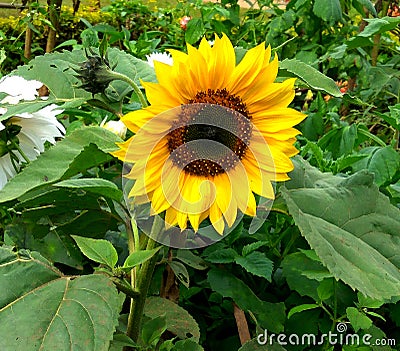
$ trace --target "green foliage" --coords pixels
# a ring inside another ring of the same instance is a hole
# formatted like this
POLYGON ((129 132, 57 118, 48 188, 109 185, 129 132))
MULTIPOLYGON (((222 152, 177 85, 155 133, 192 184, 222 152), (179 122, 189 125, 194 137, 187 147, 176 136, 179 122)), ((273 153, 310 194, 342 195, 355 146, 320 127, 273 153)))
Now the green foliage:
MULTIPOLYGON (((49 24, 46 8, 36 7, 33 19, 0 19, 0 65, 2 73, 7 73, 21 64, 12 74, 42 81, 49 90, 49 97, 8 106, 0 121, 23 112, 34 112, 55 102, 64 112, 61 118, 67 129, 67 135, 29 164, 0 191, 0 296, 0 350, 32 350, 77 349, 122 351, 125 345, 141 351, 265 350, 267 346, 258 344, 257 336, 266 329, 271 333, 323 335, 335 330, 339 322, 348 326, 348 332, 400 341, 400 265, 399 258, 400 158, 399 154, 400 96, 398 17, 392 17, 369 0, 292 0, 282 8, 270 0, 258 1, 259 8, 241 9, 234 0, 215 4, 195 1, 153 6, 140 1, 115 0, 100 12, 83 8, 75 15, 65 7, 61 13, 57 49, 42 56, 49 24), (291 180, 277 186, 277 195, 270 214, 264 207, 266 199, 260 199, 256 219, 245 217, 229 236, 211 246, 191 251, 152 247, 130 218, 130 209, 123 198, 122 165, 109 154, 122 139, 98 125, 104 120, 118 120, 124 113, 141 108, 138 95, 126 80, 114 80, 102 91, 93 95, 83 89, 75 71, 87 63, 91 52, 107 61, 110 69, 131 79, 140 87, 142 81, 157 82, 154 70, 144 60, 150 52, 171 49, 186 50, 185 42, 197 47, 202 36, 213 41, 215 33, 228 35, 235 47, 238 63, 249 49, 265 40, 281 60, 278 79, 296 77, 296 94, 292 107, 307 114, 296 143, 301 156, 294 159, 295 169, 290 175, 291 180), (141 328, 135 341, 126 336, 130 299, 144 306, 141 328), (234 313, 239 308, 244 312, 252 340, 241 345, 234 313), (34 29, 33 60, 23 59, 23 33, 28 26, 34 29), (141 276, 151 262, 157 262, 153 278, 130 285, 128 278, 141 276), (149 296, 140 296, 139 284, 150 285, 149 296), (192 17, 185 27, 179 23, 184 16, 192 17)), ((344 345, 342 350, 396 350, 395 346, 344 345)), ((326 340, 322 345, 312 345, 317 350, 334 350, 326 340)), ((309 345, 287 345, 288 350, 309 350, 309 345)), ((287 346, 274 342, 267 350, 284 350, 287 346)))
POLYGON ((336 278, 342 280, 353 288, 370 297, 387 299, 400 295, 400 284, 399 263, 395 254, 400 248, 396 246, 397 239, 400 232, 399 210, 390 204, 388 198, 379 192, 378 188, 373 185, 373 178, 367 172, 360 172, 348 178, 337 177, 328 175, 322 177, 321 173, 308 165, 297 161, 297 170, 292 175, 292 180, 286 184, 287 188, 282 193, 287 202, 288 208, 300 230, 320 258, 322 262, 336 278), (353 203, 356 197, 357 204, 353 203))
POLYGON ((25 170, 10 181, 0 192, 0 201, 5 202, 13 200, 20 197, 30 191, 35 189, 75 175, 99 164, 109 161, 112 157, 107 153, 116 150, 115 142, 120 140, 116 135, 104 129, 97 127, 91 127, 77 130, 29 165, 25 170), (24 183, 24 188, 20 187, 20 182, 24 183))
POLYGON ((188 312, 178 305, 166 299, 155 297, 149 297, 146 301, 144 312, 145 316, 153 319, 164 314, 165 322, 165 328, 176 335, 182 340, 190 338, 198 343, 200 336, 200 331, 196 322, 188 312))
POLYGON ((2 348, 6 350, 26 350, 28 344, 29 350, 53 350, 56 344, 59 350, 77 350, 84 344, 87 350, 107 350, 117 324, 122 301, 115 288, 109 279, 100 275, 93 275, 81 276, 76 278, 65 276, 46 260, 37 253, 23 250, 17 253, 3 247, 0 251, 0 284, 4 287, 0 304, 0 320, 3 327, 0 333, 2 348), (14 279, 19 276, 23 279, 14 279))

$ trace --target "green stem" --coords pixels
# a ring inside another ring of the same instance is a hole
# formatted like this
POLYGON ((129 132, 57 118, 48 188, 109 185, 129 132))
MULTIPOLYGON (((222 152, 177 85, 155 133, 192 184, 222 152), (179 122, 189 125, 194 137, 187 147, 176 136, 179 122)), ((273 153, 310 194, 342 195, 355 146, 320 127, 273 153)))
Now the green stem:
POLYGON ((127 83, 131 86, 138 97, 141 104, 143 108, 147 107, 148 106, 147 101, 137 84, 131 79, 128 77, 120 73, 113 71, 110 72, 116 79, 124 81, 127 83))
MULTIPOLYGON (((149 287, 157 260, 157 255, 154 255, 152 258, 143 263, 136 276, 136 289, 140 294, 137 298, 131 300, 130 312, 128 318, 127 334, 133 341, 138 342, 139 336, 140 336, 142 316, 149 287)), ((154 220, 150 235, 147 239, 146 250, 151 250, 157 246, 157 242, 152 239, 159 236, 164 227, 164 221, 159 215, 154 216, 154 220)))
POLYGON ((30 160, 26 155, 15 141, 12 141, 11 143, 12 147, 16 149, 21 155, 24 159, 27 164, 31 163, 30 162, 30 160))

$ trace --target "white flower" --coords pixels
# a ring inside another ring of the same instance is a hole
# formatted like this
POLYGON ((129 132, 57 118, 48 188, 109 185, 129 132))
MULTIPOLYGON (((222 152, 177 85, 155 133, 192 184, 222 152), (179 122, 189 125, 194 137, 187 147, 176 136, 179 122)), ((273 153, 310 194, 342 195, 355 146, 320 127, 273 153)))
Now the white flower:
POLYGON ((165 53, 154 52, 149 55, 146 55, 147 61, 147 62, 150 66, 154 68, 154 61, 156 61, 164 63, 172 66, 173 62, 173 60, 172 56, 168 53, 163 52, 165 53))
MULTIPOLYGON (((31 113, 22 113, 9 118, 0 122, 0 132, 5 133, 4 129, 9 128, 13 125, 21 127, 16 137, 18 140, 17 146, 18 150, 9 139, 6 145, 4 138, 0 140, 1 147, 0 158, 0 189, 3 188, 9 179, 16 175, 22 164, 36 159, 40 153, 44 151, 46 141, 54 145, 57 138, 62 137, 65 132, 65 128, 55 117, 64 110, 59 110, 57 105, 51 104, 38 111, 31 113)), ((28 81, 21 77, 14 76, 5 78, 0 81, 0 91, 9 94, 2 102, 17 103, 22 100, 34 101, 37 94, 36 87, 40 88, 43 84, 37 81, 28 81), (20 83, 20 90, 17 89, 16 82, 20 83), (12 78, 11 80, 6 78, 12 78)), ((7 108, 0 107, 0 116, 6 112, 7 108)))
POLYGON ((35 80, 26 80, 19 76, 4 76, 0 81, 0 91, 9 95, 3 99, 0 103, 18 104, 20 100, 32 101, 35 100, 38 95, 37 89, 41 88, 44 84, 40 82, 35 80))
POLYGON ((106 118, 101 122, 100 127, 102 127, 110 131, 119 136, 123 139, 125 138, 127 130, 127 128, 123 122, 119 120, 120 121, 110 121, 106 122, 106 118))

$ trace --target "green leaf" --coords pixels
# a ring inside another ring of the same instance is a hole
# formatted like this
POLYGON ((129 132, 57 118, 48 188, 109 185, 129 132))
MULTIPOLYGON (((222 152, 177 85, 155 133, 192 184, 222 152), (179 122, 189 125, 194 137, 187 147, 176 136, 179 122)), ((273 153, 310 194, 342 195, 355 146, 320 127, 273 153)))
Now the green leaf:
POLYGON ((342 156, 350 154, 353 151, 357 137, 358 129, 356 124, 351 124, 353 125, 348 125, 337 128, 332 129, 328 132, 318 141, 318 145, 324 150, 331 152, 333 157, 336 159, 342 156))
POLYGON ((358 300, 358 304, 362 307, 373 308, 377 308, 381 307, 384 303, 384 301, 377 299, 373 299, 369 297, 365 296, 360 293, 357 293, 358 300))
POLYGON ((233 249, 232 248, 228 248, 226 249, 222 249, 211 252, 206 258, 206 261, 213 263, 222 264, 230 263, 234 262, 237 257, 239 257, 238 253, 233 249))
POLYGON ((303 311, 313 309, 321 307, 320 306, 316 304, 304 304, 296 306, 290 310, 287 316, 288 320, 293 314, 302 312, 303 311))
POLYGON ((263 246, 268 245, 268 242, 262 241, 257 241, 250 244, 243 246, 242 253, 243 256, 246 256, 254 251, 255 251, 259 248, 263 246))
POLYGON ((353 288, 372 298, 389 298, 400 295, 400 255, 400 210, 390 204, 389 199, 379 192, 378 188, 373 183, 373 176, 369 173, 362 171, 347 178, 322 173, 297 156, 294 160, 295 170, 290 174, 291 180, 286 184, 287 188, 280 188, 287 203, 290 212, 303 235, 328 269, 336 279, 340 279, 353 288), (304 183, 303 187, 297 186, 304 183))
POLYGON ((259 339, 257 338, 248 341, 239 348, 238 351, 267 351, 265 350, 272 351, 286 351, 286 349, 282 347, 279 343, 274 343, 270 344, 270 341, 265 338, 264 334, 261 334, 259 339), (268 344, 268 348, 264 345, 268 344), (263 344, 264 340, 265 344, 263 344))
POLYGON ((1 115, 0 117, 0 121, 4 120, 10 117, 15 116, 18 114, 25 113, 31 113, 36 112, 41 109, 55 102, 48 99, 49 100, 40 100, 26 101, 22 101, 19 103, 15 105, 7 105, 5 104, 1 106, 7 108, 7 112, 1 115))
POLYGON ((120 201, 122 197, 122 193, 115 184, 110 181, 104 179, 98 178, 82 178, 78 179, 70 179, 59 182, 53 185, 56 187, 74 189, 78 189, 108 197, 117 201, 120 201))
POLYGON ((82 253, 90 259, 101 264, 107 265, 109 268, 114 268, 118 260, 118 255, 116 250, 110 242, 106 240, 102 239, 95 239, 83 237, 72 235, 72 237, 76 242, 82 253))
POLYGON ((113 133, 103 128, 97 127, 86 127, 81 129, 76 130, 45 152, 39 156, 36 160, 31 162, 23 171, 10 180, 0 192, 0 203, 13 200, 21 196, 31 190, 41 186, 53 183, 62 179, 68 178, 94 166, 104 163, 113 158, 108 153, 117 149, 116 143, 122 140, 113 133))
POLYGON ((364 16, 366 15, 364 9, 364 7, 371 13, 376 17, 377 15, 376 10, 373 3, 369 0, 353 0, 353 5, 362 16, 364 16))
POLYGON ((385 147, 368 147, 361 150, 358 154, 364 155, 365 157, 352 165, 354 171, 365 169, 369 171, 375 175, 375 182, 379 187, 391 181, 391 179, 395 176, 396 172, 400 169, 400 155, 390 146, 385 147))
POLYGON ((318 296, 320 301, 324 301, 330 298, 334 293, 335 292, 334 281, 332 278, 327 278, 329 279, 323 279, 319 285, 317 289, 318 296))
POLYGON ((372 325, 372 320, 365 315, 364 313, 360 312, 357 308, 353 307, 347 307, 346 310, 347 317, 349 320, 355 332, 356 332, 361 329, 367 329, 371 327, 372 325))
POLYGON ((190 280, 189 278, 189 274, 185 266, 185 265, 180 262, 174 261, 170 261, 172 262, 168 262, 169 265, 173 271, 175 275, 182 284, 187 288, 189 288, 189 284, 190 280))
POLYGON ((340 2, 339 0, 315 0, 313 7, 313 10, 314 14, 322 19, 326 22, 332 23, 333 22, 337 22, 342 19, 342 12, 340 2))
POLYGON ((185 34, 185 41, 190 44, 194 44, 195 43, 204 35, 206 30, 205 29, 204 24, 201 18, 194 18, 196 19, 191 19, 187 24, 187 28, 185 34))
POLYGON ((44 225, 34 225, 24 217, 25 221, 15 220, 14 223, 7 225, 5 231, 5 235, 12 241, 12 245, 21 248, 29 249, 34 251, 38 251, 42 255, 53 262, 61 263, 79 270, 83 270, 82 261, 83 257, 80 251, 76 246, 74 241, 67 235, 55 228, 50 228, 44 225))
POLYGON ((138 345, 130 338, 125 334, 114 334, 113 340, 111 342, 109 351, 122 351, 125 346, 137 347, 138 345))
POLYGON ((155 318, 158 316, 165 314, 166 326, 167 330, 168 330, 176 335, 181 339, 193 338, 194 341, 198 342, 200 337, 200 330, 198 324, 190 314, 184 309, 172 301, 159 297, 147 297, 144 309, 144 315, 151 318, 155 318))
POLYGON ((204 350, 199 344, 194 341, 190 339, 186 339, 188 340, 181 340, 177 342, 174 346, 173 351, 204 351, 204 350))
POLYGON ((325 278, 327 274, 331 275, 324 266, 319 262, 311 259, 301 252, 286 255, 281 264, 283 270, 283 274, 291 290, 297 291, 302 296, 309 296, 316 301, 318 301, 317 289, 319 285, 316 275, 325 278), (313 273, 312 277, 310 273, 313 273))
POLYGON ((273 267, 273 262, 267 258, 265 254, 260 252, 254 251, 245 256, 244 257, 240 256, 235 259, 235 262, 244 268, 248 272, 257 276, 262 277, 266 279, 271 282, 271 278, 273 267))
POLYGON ((2 291, 0 298, 0 322, 2 326, 0 333, 2 349, 17 351, 40 351, 79 351, 84 344, 87 351, 107 351, 115 329, 118 324, 118 318, 123 302, 119 296, 116 289, 110 280, 102 275, 93 275, 74 277, 64 276, 53 266, 37 253, 22 250, 17 254, 6 248, 0 248, 0 284, 2 291))
POLYGON ((175 258, 181 261, 187 265, 191 267, 199 270, 203 270, 207 268, 208 266, 206 262, 203 259, 198 256, 194 254, 189 250, 185 249, 180 249, 176 251, 176 256, 175 258))
POLYGON ((283 331, 283 324, 285 320, 284 305, 283 303, 272 303, 260 300, 248 286, 244 282, 237 278, 227 271, 217 269, 213 269, 208 272, 208 280, 212 289, 224 297, 230 297, 239 307, 245 311, 251 311, 256 317, 259 324, 270 331, 275 332, 279 332, 283 331))
POLYGON ((148 250, 142 250, 134 252, 127 257, 122 268, 127 271, 130 271, 132 268, 145 262, 151 258, 158 252, 161 247, 162 246, 159 247, 154 249, 148 250))
POLYGON ((376 34, 377 34, 392 30, 397 28, 400 23, 400 17, 391 17, 385 16, 387 17, 369 19, 365 19, 365 20, 368 24, 362 32, 357 35, 359 37, 370 37, 376 34))
POLYGON ((376 113, 394 128, 398 130, 400 130, 400 104, 396 104, 395 106, 389 106, 390 113, 380 114, 382 113, 376 113))
POLYGON ((164 313, 150 320, 143 324, 141 332, 142 332, 142 339, 144 344, 147 345, 152 345, 152 344, 160 339, 162 334, 167 330, 166 318, 165 317, 165 311, 164 313))
POLYGON ((294 59, 284 59, 280 64, 280 69, 285 70, 293 74, 301 79, 308 85, 312 88, 323 91, 330 95, 341 98, 342 94, 337 86, 334 81, 330 78, 326 76, 314 68, 298 60, 294 59))

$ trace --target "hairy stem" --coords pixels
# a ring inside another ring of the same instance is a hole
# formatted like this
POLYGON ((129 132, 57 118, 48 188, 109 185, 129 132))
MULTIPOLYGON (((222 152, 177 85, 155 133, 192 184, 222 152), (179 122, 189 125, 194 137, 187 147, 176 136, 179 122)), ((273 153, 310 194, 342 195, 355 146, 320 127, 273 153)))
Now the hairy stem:
POLYGON ((133 80, 123 74, 113 71, 112 70, 112 74, 116 79, 124 81, 130 85, 131 86, 138 97, 141 104, 143 108, 147 107, 148 105, 146 99, 138 86, 133 80))

